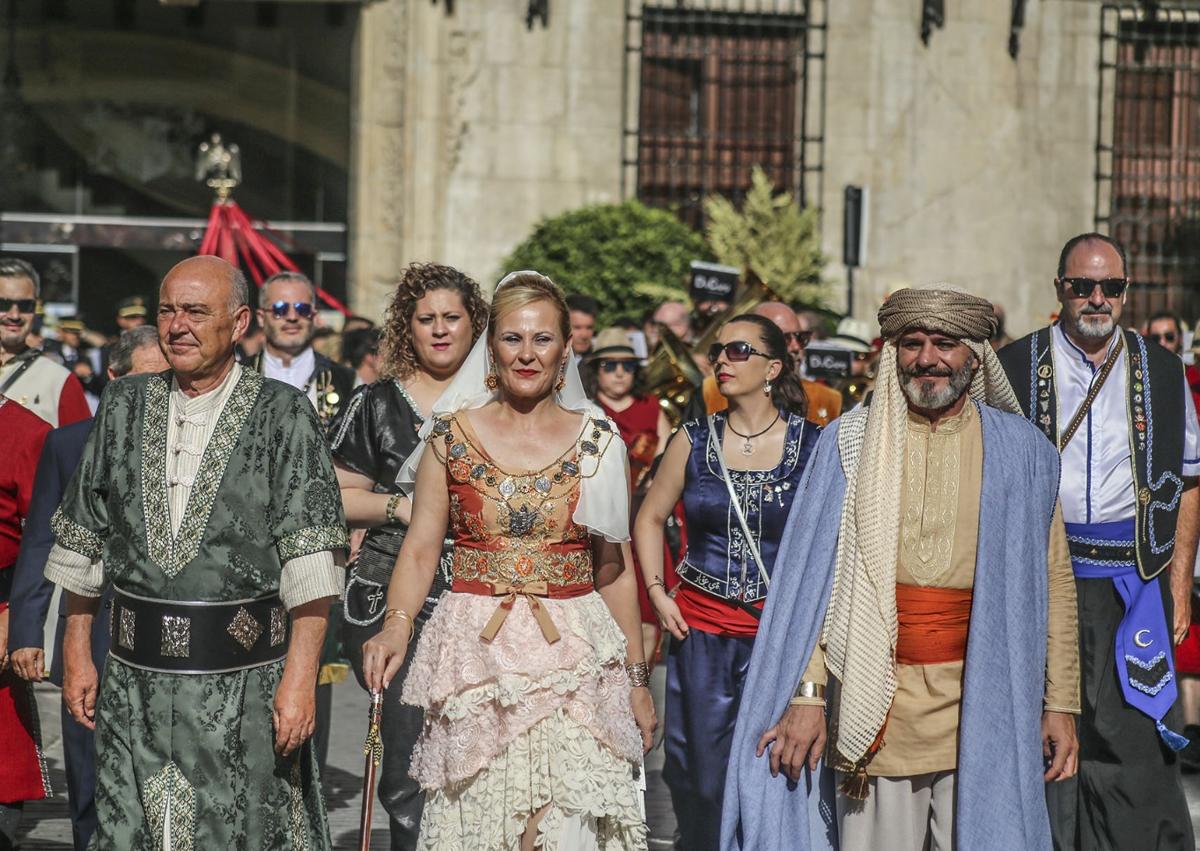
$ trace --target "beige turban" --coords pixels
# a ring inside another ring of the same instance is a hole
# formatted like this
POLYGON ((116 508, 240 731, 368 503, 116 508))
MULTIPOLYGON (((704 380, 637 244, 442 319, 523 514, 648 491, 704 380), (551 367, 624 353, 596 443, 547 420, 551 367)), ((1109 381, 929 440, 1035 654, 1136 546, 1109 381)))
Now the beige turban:
POLYGON ((847 470, 848 484, 844 500, 833 588, 823 631, 827 665, 842 684, 837 723, 837 752, 848 764, 862 766, 887 716, 896 688, 894 655, 898 630, 895 593, 900 515, 900 503, 908 407, 898 376, 896 337, 913 328, 963 339, 980 361, 968 392, 975 401, 1019 414, 1017 399, 988 340, 997 324, 990 302, 964 293, 942 289, 903 289, 891 295, 878 314, 883 336, 889 340, 882 350, 875 389, 865 421, 854 414, 843 416, 838 446, 861 446, 856 469, 847 470))
POLYGON ((892 339, 909 330, 917 329, 975 341, 986 341, 996 332, 998 324, 992 304, 987 300, 962 292, 945 289, 923 289, 905 288, 893 293, 879 310, 878 318, 883 338, 892 339))

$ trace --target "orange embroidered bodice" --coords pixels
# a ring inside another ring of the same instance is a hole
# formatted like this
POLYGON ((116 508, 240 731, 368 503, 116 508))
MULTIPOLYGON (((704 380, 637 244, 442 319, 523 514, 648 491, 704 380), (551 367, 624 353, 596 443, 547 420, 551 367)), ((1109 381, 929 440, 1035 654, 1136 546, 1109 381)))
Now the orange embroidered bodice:
POLYGON ((589 531, 572 519, 581 492, 580 455, 600 455, 614 436, 607 420, 589 419, 578 441, 554 462, 539 470, 515 472, 502 469, 489 456, 465 417, 450 415, 436 419, 429 440, 440 460, 444 460, 450 500, 450 534, 454 540, 452 571, 455 580, 492 583, 498 585, 523 585, 536 582, 567 586, 593 582, 589 531))

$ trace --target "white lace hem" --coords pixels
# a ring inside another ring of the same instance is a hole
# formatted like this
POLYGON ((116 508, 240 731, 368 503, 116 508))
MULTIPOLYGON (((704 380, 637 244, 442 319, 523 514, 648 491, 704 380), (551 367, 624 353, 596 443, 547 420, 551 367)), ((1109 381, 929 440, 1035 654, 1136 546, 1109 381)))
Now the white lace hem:
POLYGON ((604 851, 645 851, 647 834, 632 765, 607 748, 565 712, 559 710, 513 740, 500 755, 466 782, 427 790, 419 843, 420 851, 518 851, 529 816, 549 807, 538 827, 537 848, 547 851, 569 851, 558 843, 566 820, 576 817, 595 829, 596 847, 604 851))

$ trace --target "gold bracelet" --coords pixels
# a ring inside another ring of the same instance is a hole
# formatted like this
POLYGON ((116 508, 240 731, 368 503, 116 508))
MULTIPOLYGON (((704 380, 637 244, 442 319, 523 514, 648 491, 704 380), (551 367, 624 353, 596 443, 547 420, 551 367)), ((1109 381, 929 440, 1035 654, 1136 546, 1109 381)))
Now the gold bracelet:
POLYGON ((826 688, 824 685, 809 681, 801 681, 794 692, 793 699, 819 699, 824 700, 826 688))
POLYGON ((389 619, 393 617, 397 617, 407 622, 410 626, 410 635, 415 626, 412 617, 402 609, 398 608, 390 608, 385 611, 384 618, 385 625, 389 619))
POLYGON ((662 579, 656 577, 654 581, 648 584, 646 587, 647 595, 651 589, 655 587, 662 587, 666 592, 666 586, 662 579))
POLYGON ((625 665, 631 687, 635 688, 642 687, 648 687, 649 683, 649 670, 646 662, 639 662, 625 665))
POLYGON ((385 518, 387 522, 394 524, 400 522, 395 513, 400 501, 405 496, 401 493, 396 493, 391 496, 386 504, 385 513, 385 518))

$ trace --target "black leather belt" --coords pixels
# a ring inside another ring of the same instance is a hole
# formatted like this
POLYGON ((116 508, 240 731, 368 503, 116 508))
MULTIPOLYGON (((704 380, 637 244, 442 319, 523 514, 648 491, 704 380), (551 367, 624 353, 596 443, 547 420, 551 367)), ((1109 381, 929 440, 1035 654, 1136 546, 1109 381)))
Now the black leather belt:
POLYGON ((260 666, 283 659, 287 652, 289 618, 277 593, 258 598, 226 602, 191 602, 150 599, 114 587, 111 654, 122 662, 145 670, 179 674, 227 673, 260 666))

